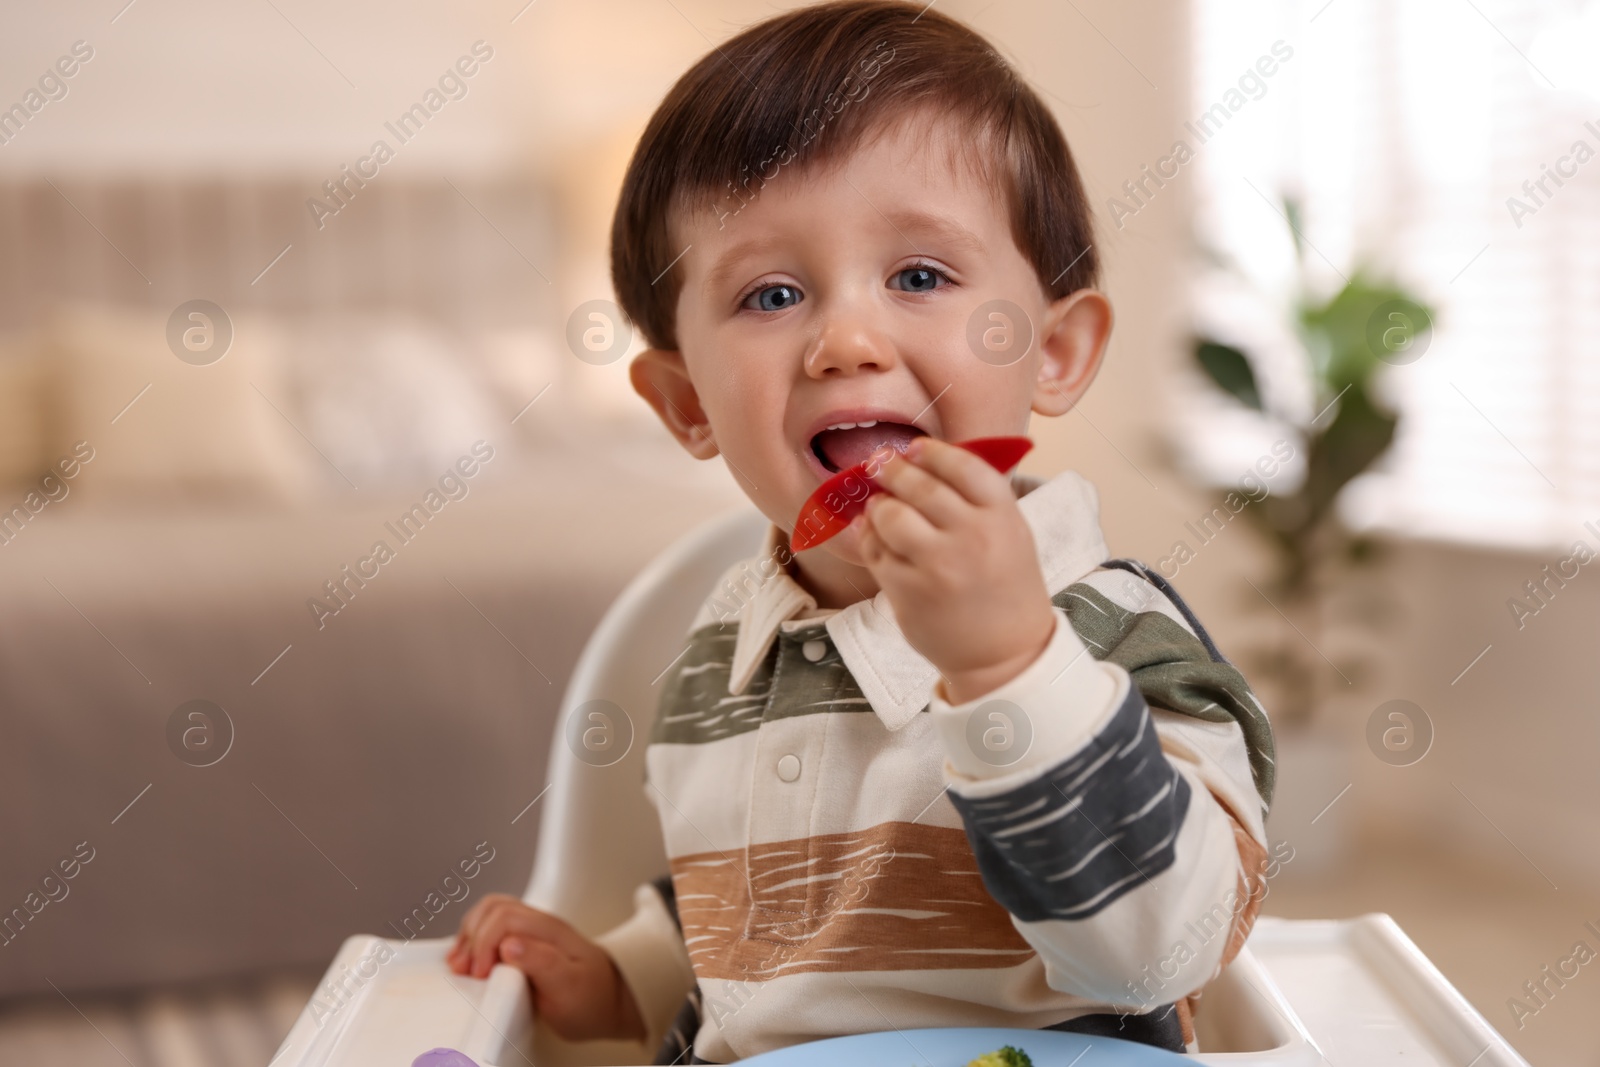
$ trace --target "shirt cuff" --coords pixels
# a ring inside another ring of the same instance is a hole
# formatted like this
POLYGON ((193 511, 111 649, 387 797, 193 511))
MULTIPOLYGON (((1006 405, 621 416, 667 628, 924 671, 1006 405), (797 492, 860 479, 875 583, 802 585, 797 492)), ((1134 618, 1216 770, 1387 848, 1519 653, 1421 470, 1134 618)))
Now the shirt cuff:
POLYGON ((596 943, 608 953, 634 997, 647 1031, 644 1047, 654 1050, 660 1043, 696 981, 683 939, 660 894, 651 885, 642 885, 635 891, 635 912, 629 919, 596 938, 596 943))
POLYGON ((1056 764, 1088 743, 1114 714, 1132 681, 1123 669, 1094 659, 1062 610, 1055 607, 1056 624, 1051 639, 1038 658, 1013 679, 986 694, 958 705, 948 704, 942 679, 935 685, 929 708, 942 737, 949 775, 957 782, 1025 776, 1056 764))

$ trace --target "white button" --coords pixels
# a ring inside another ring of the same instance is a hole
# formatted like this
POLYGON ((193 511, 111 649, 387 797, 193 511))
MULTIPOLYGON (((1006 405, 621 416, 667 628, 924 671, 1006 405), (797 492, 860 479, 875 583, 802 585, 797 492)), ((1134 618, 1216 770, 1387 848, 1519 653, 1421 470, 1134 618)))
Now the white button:
POLYGON ((791 753, 780 758, 777 764, 777 771, 779 778, 786 782, 794 782, 801 774, 801 764, 799 758, 791 753))
POLYGON ((814 663, 819 661, 826 655, 827 649, 826 643, 819 639, 812 639, 804 642, 801 650, 805 659, 814 663))

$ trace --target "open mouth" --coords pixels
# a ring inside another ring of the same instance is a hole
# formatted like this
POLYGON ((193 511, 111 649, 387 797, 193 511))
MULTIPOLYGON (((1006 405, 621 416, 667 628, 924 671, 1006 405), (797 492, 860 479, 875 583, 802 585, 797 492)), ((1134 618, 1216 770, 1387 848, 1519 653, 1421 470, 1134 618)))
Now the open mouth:
POLYGON ((856 423, 839 423, 824 429, 812 437, 810 447, 824 467, 832 474, 868 460, 875 451, 887 445, 902 453, 908 448, 911 441, 917 437, 926 435, 925 431, 913 425, 891 421, 873 420, 856 423))

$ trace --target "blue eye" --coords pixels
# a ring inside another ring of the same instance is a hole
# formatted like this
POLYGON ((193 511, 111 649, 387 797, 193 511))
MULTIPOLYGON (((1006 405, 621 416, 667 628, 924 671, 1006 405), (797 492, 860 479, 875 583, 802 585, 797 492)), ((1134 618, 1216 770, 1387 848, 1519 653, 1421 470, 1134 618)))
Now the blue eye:
POLYGON ((930 292, 940 287, 940 282, 949 283, 949 279, 939 270, 926 266, 915 266, 898 271, 893 279, 901 284, 890 286, 911 292, 930 292))
POLYGON ((785 284, 778 284, 765 287, 749 295, 740 306, 753 310, 768 311, 780 311, 792 306, 802 299, 800 291, 795 287, 785 284))

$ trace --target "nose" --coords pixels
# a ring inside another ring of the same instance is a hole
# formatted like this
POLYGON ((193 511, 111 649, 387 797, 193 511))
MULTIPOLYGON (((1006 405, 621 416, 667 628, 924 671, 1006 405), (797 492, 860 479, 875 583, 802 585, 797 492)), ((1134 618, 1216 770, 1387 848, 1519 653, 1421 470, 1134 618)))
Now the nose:
POLYGON ((847 377, 865 370, 886 371, 898 363, 894 348, 889 339, 863 318, 854 314, 832 316, 826 321, 819 336, 806 353, 804 363, 807 374, 812 378, 847 377))

